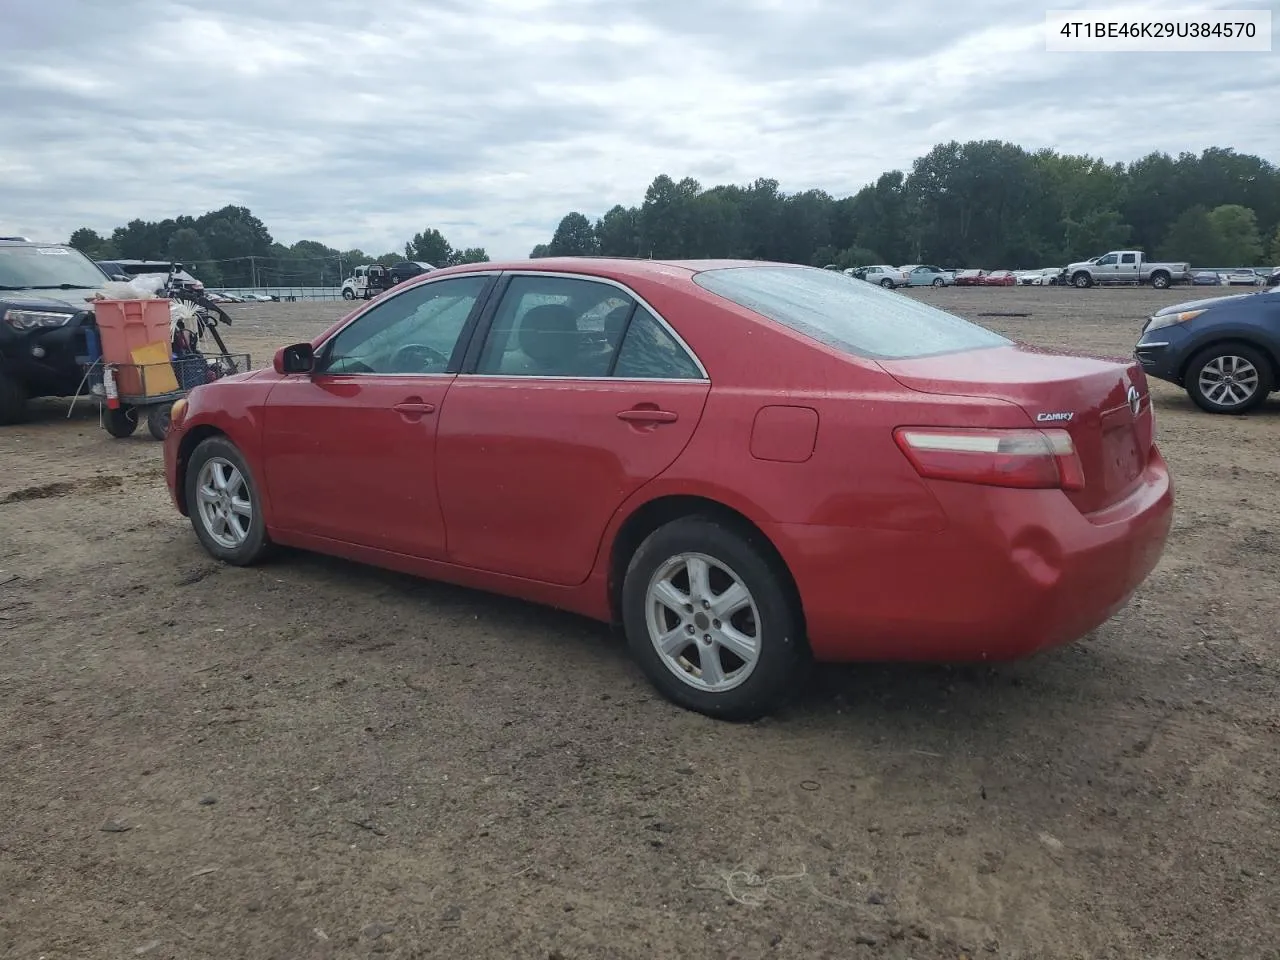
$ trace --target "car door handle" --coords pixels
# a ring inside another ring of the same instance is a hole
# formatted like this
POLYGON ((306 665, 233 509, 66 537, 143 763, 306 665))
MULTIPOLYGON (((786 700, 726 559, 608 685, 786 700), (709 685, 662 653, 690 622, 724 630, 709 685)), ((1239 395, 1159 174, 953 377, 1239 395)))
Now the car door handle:
POLYGON ((425 402, 418 400, 407 400, 394 405, 393 409, 402 414, 419 416, 429 414, 435 412, 435 404, 425 402))
POLYGON ((678 418, 677 413, 652 407, 638 407, 618 412, 617 417, 623 421, 646 423, 668 423, 675 422, 678 418))

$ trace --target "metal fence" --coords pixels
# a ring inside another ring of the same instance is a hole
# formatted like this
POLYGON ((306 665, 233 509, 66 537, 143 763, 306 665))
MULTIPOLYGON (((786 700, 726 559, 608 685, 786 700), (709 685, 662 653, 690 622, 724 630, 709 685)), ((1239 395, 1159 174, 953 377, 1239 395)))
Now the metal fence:
POLYGON ((265 295, 282 302, 303 301, 342 300, 341 287, 299 287, 279 286, 277 287, 261 287, 249 288, 241 287, 211 288, 218 292, 239 296, 250 294, 265 295))

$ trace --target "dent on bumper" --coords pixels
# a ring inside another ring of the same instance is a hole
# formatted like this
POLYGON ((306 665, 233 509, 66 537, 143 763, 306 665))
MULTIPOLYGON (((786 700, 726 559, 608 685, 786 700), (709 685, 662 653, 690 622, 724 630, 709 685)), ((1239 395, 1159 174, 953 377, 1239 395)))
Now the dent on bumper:
POLYGON ((938 534, 928 534, 780 524, 768 529, 790 565, 803 601, 810 644, 817 659, 827 661, 973 661, 1014 659, 1083 637, 1119 611, 1160 561, 1172 521, 1172 484, 1158 454, 1140 488, 1107 511, 1108 522, 1096 524, 1079 513, 1059 491, 1015 491, 1015 497, 984 495, 989 503, 1005 502, 998 515, 972 513, 973 490, 943 491, 951 507, 969 500, 967 512, 948 511, 951 516, 975 516, 986 526, 957 524, 938 534))

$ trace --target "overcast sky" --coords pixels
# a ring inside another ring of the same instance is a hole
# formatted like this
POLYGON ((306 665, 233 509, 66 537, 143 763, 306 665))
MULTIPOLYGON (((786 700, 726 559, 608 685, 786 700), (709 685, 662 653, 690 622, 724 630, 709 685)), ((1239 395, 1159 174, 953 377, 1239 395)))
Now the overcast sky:
MULTIPOLYGON (((1044 50, 1044 9, 1019 0, 906 0, 893 4, 820 0, 447 0, 20 0, 6 6, 0 46, 0 230, 60 241, 81 224, 106 232, 136 216, 156 220, 233 203, 249 206, 282 243, 308 238, 376 253, 397 247, 424 226, 438 226, 455 246, 485 246, 494 257, 525 256, 572 209, 596 218, 615 203, 636 204, 655 175, 695 176, 705 186, 774 176, 788 192, 817 186, 839 196, 851 193, 887 169, 904 168, 938 141, 994 138, 1125 161, 1159 148, 1172 153, 1218 145, 1280 161, 1280 54, 1063 54, 1044 50)), ((1272 4, 1235 0, 1207 6, 1265 9, 1272 4)), ((1170 0, 1154 9, 1204 7, 1170 0)))

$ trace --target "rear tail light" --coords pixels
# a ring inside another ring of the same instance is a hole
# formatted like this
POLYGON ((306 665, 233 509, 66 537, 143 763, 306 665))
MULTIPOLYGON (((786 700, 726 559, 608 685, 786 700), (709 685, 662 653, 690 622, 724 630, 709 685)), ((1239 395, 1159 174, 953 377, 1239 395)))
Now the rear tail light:
POLYGON ((1084 471, 1070 434, 1062 430, 927 428, 898 428, 894 433, 897 444, 922 477, 1005 487, 1076 490, 1084 489, 1084 471))

